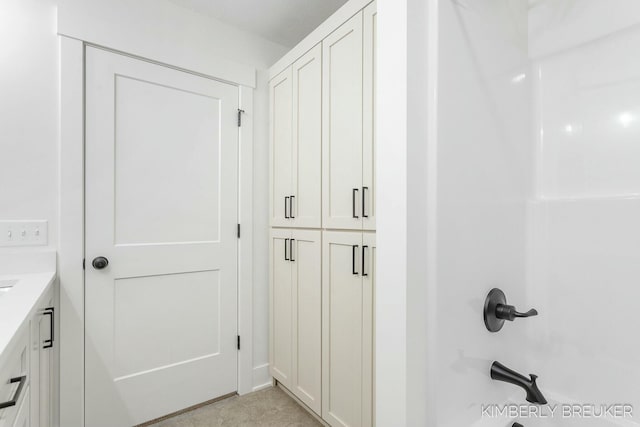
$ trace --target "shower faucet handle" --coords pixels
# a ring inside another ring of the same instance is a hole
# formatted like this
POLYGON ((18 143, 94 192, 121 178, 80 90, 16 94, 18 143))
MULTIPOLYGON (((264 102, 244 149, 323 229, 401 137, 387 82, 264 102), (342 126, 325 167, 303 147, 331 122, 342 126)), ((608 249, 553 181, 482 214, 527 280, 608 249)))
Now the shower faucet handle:
POLYGON ((525 313, 518 312, 514 306, 505 304, 497 304, 496 309, 496 318, 512 321, 516 318, 525 318, 535 316, 539 314, 536 309, 532 309, 525 313))
POLYGON ((486 328, 491 332, 498 332, 503 326, 505 320, 512 321, 518 318, 526 318, 539 315, 536 309, 531 309, 524 313, 520 312, 512 305, 508 305, 507 303, 505 294, 499 288, 493 288, 486 297, 484 308, 484 320, 486 328))

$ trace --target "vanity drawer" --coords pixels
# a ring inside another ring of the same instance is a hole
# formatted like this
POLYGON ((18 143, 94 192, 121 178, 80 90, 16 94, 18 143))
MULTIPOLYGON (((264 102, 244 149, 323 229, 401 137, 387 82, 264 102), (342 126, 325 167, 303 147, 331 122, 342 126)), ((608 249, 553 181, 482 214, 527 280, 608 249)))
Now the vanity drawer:
POLYGON ((16 404, 0 409, 0 427, 12 427, 18 411, 25 401, 29 399, 28 392, 29 388, 28 365, 29 359, 28 344, 29 336, 28 327, 19 332, 12 345, 0 356, 0 407, 4 403, 11 401, 17 396, 16 404), (14 383, 11 382, 12 379, 17 379, 14 383), (22 377, 26 377, 22 380, 18 380, 22 377))

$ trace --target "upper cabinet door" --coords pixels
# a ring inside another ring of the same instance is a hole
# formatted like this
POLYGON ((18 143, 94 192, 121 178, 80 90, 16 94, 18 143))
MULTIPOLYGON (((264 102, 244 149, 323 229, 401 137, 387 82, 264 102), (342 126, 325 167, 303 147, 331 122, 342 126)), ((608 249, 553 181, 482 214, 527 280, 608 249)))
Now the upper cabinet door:
POLYGON ((362 229, 362 196, 363 100, 363 15, 361 11, 336 30, 323 41, 323 156, 323 227, 335 229, 362 229))
POLYGON ((377 20, 376 3, 372 2, 363 10, 363 33, 364 37, 363 66, 363 154, 362 161, 363 169, 361 194, 363 225, 364 230, 375 230, 376 198, 375 164, 376 160, 375 153, 376 149, 375 126, 375 97, 376 75, 376 30, 377 20))
POLYGON ((298 227, 317 228, 321 227, 321 196, 322 116, 322 48, 320 43, 293 64, 293 172, 291 202, 291 226, 298 227))
POLYGON ((293 170, 292 159, 293 137, 292 114, 292 68, 290 67, 270 81, 270 145, 271 149, 270 156, 271 177, 270 188, 270 217, 272 226, 285 226, 290 225, 290 216, 292 188, 291 182, 293 170))

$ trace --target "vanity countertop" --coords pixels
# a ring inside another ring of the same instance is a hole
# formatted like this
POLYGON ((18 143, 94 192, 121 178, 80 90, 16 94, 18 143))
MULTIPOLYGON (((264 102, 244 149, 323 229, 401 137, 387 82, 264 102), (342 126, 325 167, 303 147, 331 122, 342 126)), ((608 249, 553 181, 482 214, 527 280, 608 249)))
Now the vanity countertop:
MULTIPOLYGON (((0 356, 4 352, 13 338, 29 317, 41 296, 53 283, 56 277, 55 264, 55 254, 51 254, 54 262, 36 263, 32 269, 20 267, 15 269, 16 273, 11 273, 11 265, 7 265, 6 258, 0 256, 3 265, 0 271, 0 287, 11 286, 0 291, 0 356), (34 272, 24 272, 30 270, 34 272)), ((19 265, 14 262, 13 266, 19 265)))

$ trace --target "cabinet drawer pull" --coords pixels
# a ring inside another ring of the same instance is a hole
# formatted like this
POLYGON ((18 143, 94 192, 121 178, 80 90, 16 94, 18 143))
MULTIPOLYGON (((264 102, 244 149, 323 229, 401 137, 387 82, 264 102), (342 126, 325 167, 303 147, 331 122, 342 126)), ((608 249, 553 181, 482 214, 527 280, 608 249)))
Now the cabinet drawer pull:
POLYGON ((8 401, 0 403, 0 409, 3 409, 9 407, 15 406, 19 400, 21 393, 26 382, 27 377, 28 376, 24 375, 19 377, 11 378, 9 383, 14 383, 19 382, 19 384, 12 399, 8 401))
POLYGON ((352 192, 352 214, 353 218, 359 218, 359 217, 356 213, 356 202, 357 194, 359 190, 356 188, 354 188, 352 192))
POLYGON ((356 255, 359 245, 353 245, 352 248, 352 272, 354 275, 358 275, 359 274, 357 270, 356 269, 356 255))
POLYGON ((284 249, 284 258, 286 261, 290 261, 290 259, 287 255, 287 248, 290 239, 286 238, 285 240, 284 249))
POLYGON ((369 248, 368 247, 367 245, 363 245, 362 248, 362 258, 361 262, 362 266, 361 269, 363 278, 369 275, 365 272, 365 249, 369 248))
POLYGON ((295 261, 293 253, 293 242, 296 240, 294 239, 290 239, 289 243, 290 247, 289 253, 290 255, 290 261, 295 261))
POLYGON ((54 340, 54 331, 55 327, 54 326, 55 308, 53 307, 47 307, 42 315, 46 315, 50 316, 50 339, 44 340, 44 344, 46 344, 42 347, 45 349, 54 347, 53 346, 54 340))
POLYGON ((287 212, 287 207, 289 203, 288 202, 289 196, 287 196, 285 197, 284 210, 284 217, 285 219, 289 219, 290 217, 287 212))
POLYGON ((293 194, 291 197, 290 195, 289 206, 289 214, 291 219, 294 219, 295 217, 293 213, 293 206, 295 197, 293 194))
POLYGON ((366 204, 365 197, 366 191, 368 191, 368 187, 362 187, 362 217, 364 218, 368 218, 368 214, 365 213, 365 208, 366 204))

